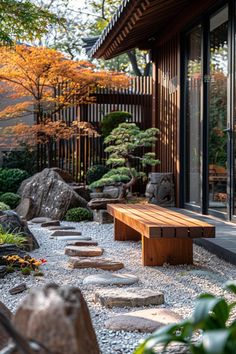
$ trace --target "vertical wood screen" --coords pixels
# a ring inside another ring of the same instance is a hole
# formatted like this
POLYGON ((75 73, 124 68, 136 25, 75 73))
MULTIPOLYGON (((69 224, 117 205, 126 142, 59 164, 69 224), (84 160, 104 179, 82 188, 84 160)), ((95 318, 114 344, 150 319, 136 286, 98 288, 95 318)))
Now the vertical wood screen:
MULTIPOLYGON (((143 129, 151 127, 152 121, 151 117, 152 113, 152 77, 134 77, 129 88, 116 90, 115 92, 107 89, 99 89, 96 94, 96 102, 91 104, 85 104, 71 107, 60 112, 60 119, 64 120, 69 124, 75 120, 90 122, 98 131, 104 115, 113 111, 126 111, 132 114, 132 122, 136 123, 143 129)), ((74 138, 67 141, 63 140, 53 143, 53 165, 71 173, 75 180, 84 183, 87 169, 91 166, 97 164, 105 164, 106 156, 102 137, 82 137, 79 139, 74 138)), ((44 151, 45 147, 39 145, 39 168, 41 169, 47 166, 46 155, 44 151)))

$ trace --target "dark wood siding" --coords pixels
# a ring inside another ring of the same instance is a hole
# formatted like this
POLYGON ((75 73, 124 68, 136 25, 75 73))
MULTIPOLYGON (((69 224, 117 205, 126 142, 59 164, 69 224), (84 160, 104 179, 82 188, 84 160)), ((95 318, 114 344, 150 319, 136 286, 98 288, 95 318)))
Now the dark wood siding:
POLYGON ((176 202, 178 206, 179 176, 179 134, 178 129, 179 125, 180 105, 180 87, 179 80, 180 76, 179 63, 179 36, 175 36, 160 47, 156 48, 157 57, 155 61, 154 80, 155 84, 156 98, 153 104, 156 108, 153 112, 153 123, 160 131, 157 147, 157 155, 160 159, 161 163, 158 167, 158 171, 163 172, 173 172, 176 190, 176 202))

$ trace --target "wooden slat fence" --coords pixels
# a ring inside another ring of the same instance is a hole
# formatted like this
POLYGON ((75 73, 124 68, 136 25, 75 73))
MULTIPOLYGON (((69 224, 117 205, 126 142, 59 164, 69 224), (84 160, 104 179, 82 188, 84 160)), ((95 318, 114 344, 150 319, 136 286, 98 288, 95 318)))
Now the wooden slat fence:
MULTIPOLYGON (((127 111, 132 114, 132 121, 139 125, 143 129, 151 127, 152 103, 152 77, 134 77, 129 88, 113 91, 106 89, 99 89, 96 93, 96 102, 72 107, 60 112, 60 118, 71 124, 72 121, 76 120, 90 122, 98 131, 104 115, 113 111, 127 111)), ((61 140, 53 144, 53 165, 61 168, 71 173, 75 180, 79 182, 85 182, 86 172, 89 167, 96 164, 105 164, 106 156, 104 149, 103 138, 101 137, 80 137, 80 139, 73 138, 68 141, 61 140)), ((41 169, 47 165, 43 146, 39 147, 40 152, 39 167, 41 169)))

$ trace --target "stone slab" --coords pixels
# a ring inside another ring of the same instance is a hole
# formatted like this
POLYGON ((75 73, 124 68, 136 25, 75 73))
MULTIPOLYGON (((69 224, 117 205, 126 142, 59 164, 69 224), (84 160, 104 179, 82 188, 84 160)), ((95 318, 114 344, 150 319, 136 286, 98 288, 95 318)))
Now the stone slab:
POLYGON ((181 316, 170 310, 165 308, 161 308, 157 309, 153 308, 149 309, 131 312, 111 317, 105 323, 105 327, 110 330, 119 331, 123 330, 128 331, 151 332, 151 333, 163 326, 177 323, 182 320, 181 316))
POLYGON ((109 274, 97 274, 88 276, 83 280, 83 284, 88 285, 105 285, 103 286, 110 285, 116 285, 120 286, 125 285, 131 285, 138 282, 139 279, 134 275, 130 274, 117 274, 113 273, 111 274, 107 273, 109 274))
POLYGON ((45 223, 53 220, 51 218, 43 217, 36 217, 32 219, 29 221, 36 224, 40 224, 45 223))
POLYGON ((91 237, 79 236, 63 236, 51 237, 51 236, 49 237, 56 240, 65 241, 90 241, 91 239, 91 237))
POLYGON ((55 231, 50 235, 54 237, 55 236, 81 236, 81 232, 77 231, 63 230, 57 230, 55 231))
POLYGON ((54 220, 56 221, 51 221, 42 223, 41 226, 42 227, 49 228, 47 227, 56 226, 60 226, 60 221, 58 220, 54 220))
POLYGON ((94 296, 94 302, 99 303, 103 306, 111 308, 112 307, 136 307, 154 305, 160 305, 164 303, 164 294, 160 292, 147 289, 136 288, 136 289, 132 288, 132 290, 118 289, 109 289, 97 291, 94 296))
POLYGON ((71 257, 70 260, 70 265, 73 269, 78 268, 76 269, 89 268, 93 268, 106 270, 113 271, 119 270, 125 267, 123 263, 114 261, 110 259, 100 258, 83 258, 71 257))
POLYGON ((66 246, 65 249, 65 254, 69 256, 88 257, 92 257, 101 256, 103 253, 103 249, 99 247, 95 246, 66 246))
POLYGON ((68 226, 64 226, 60 225, 62 226, 52 226, 48 227, 48 230, 52 231, 61 230, 61 231, 66 230, 75 230, 75 227, 68 226))
POLYGON ((98 243, 95 241, 87 241, 82 240, 73 242, 67 244, 67 246, 98 246, 98 243))

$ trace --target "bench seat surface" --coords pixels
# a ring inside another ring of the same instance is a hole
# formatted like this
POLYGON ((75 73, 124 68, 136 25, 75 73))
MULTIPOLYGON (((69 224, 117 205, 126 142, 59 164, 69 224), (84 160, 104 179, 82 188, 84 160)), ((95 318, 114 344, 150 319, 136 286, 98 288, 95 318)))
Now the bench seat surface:
POLYGON ((175 237, 188 238, 197 238, 202 237, 206 238, 215 237, 215 226, 209 224, 200 220, 195 219, 169 209, 151 204, 107 204, 107 211, 116 219, 124 223, 146 237, 151 238, 160 238, 164 237, 169 238, 175 237))

